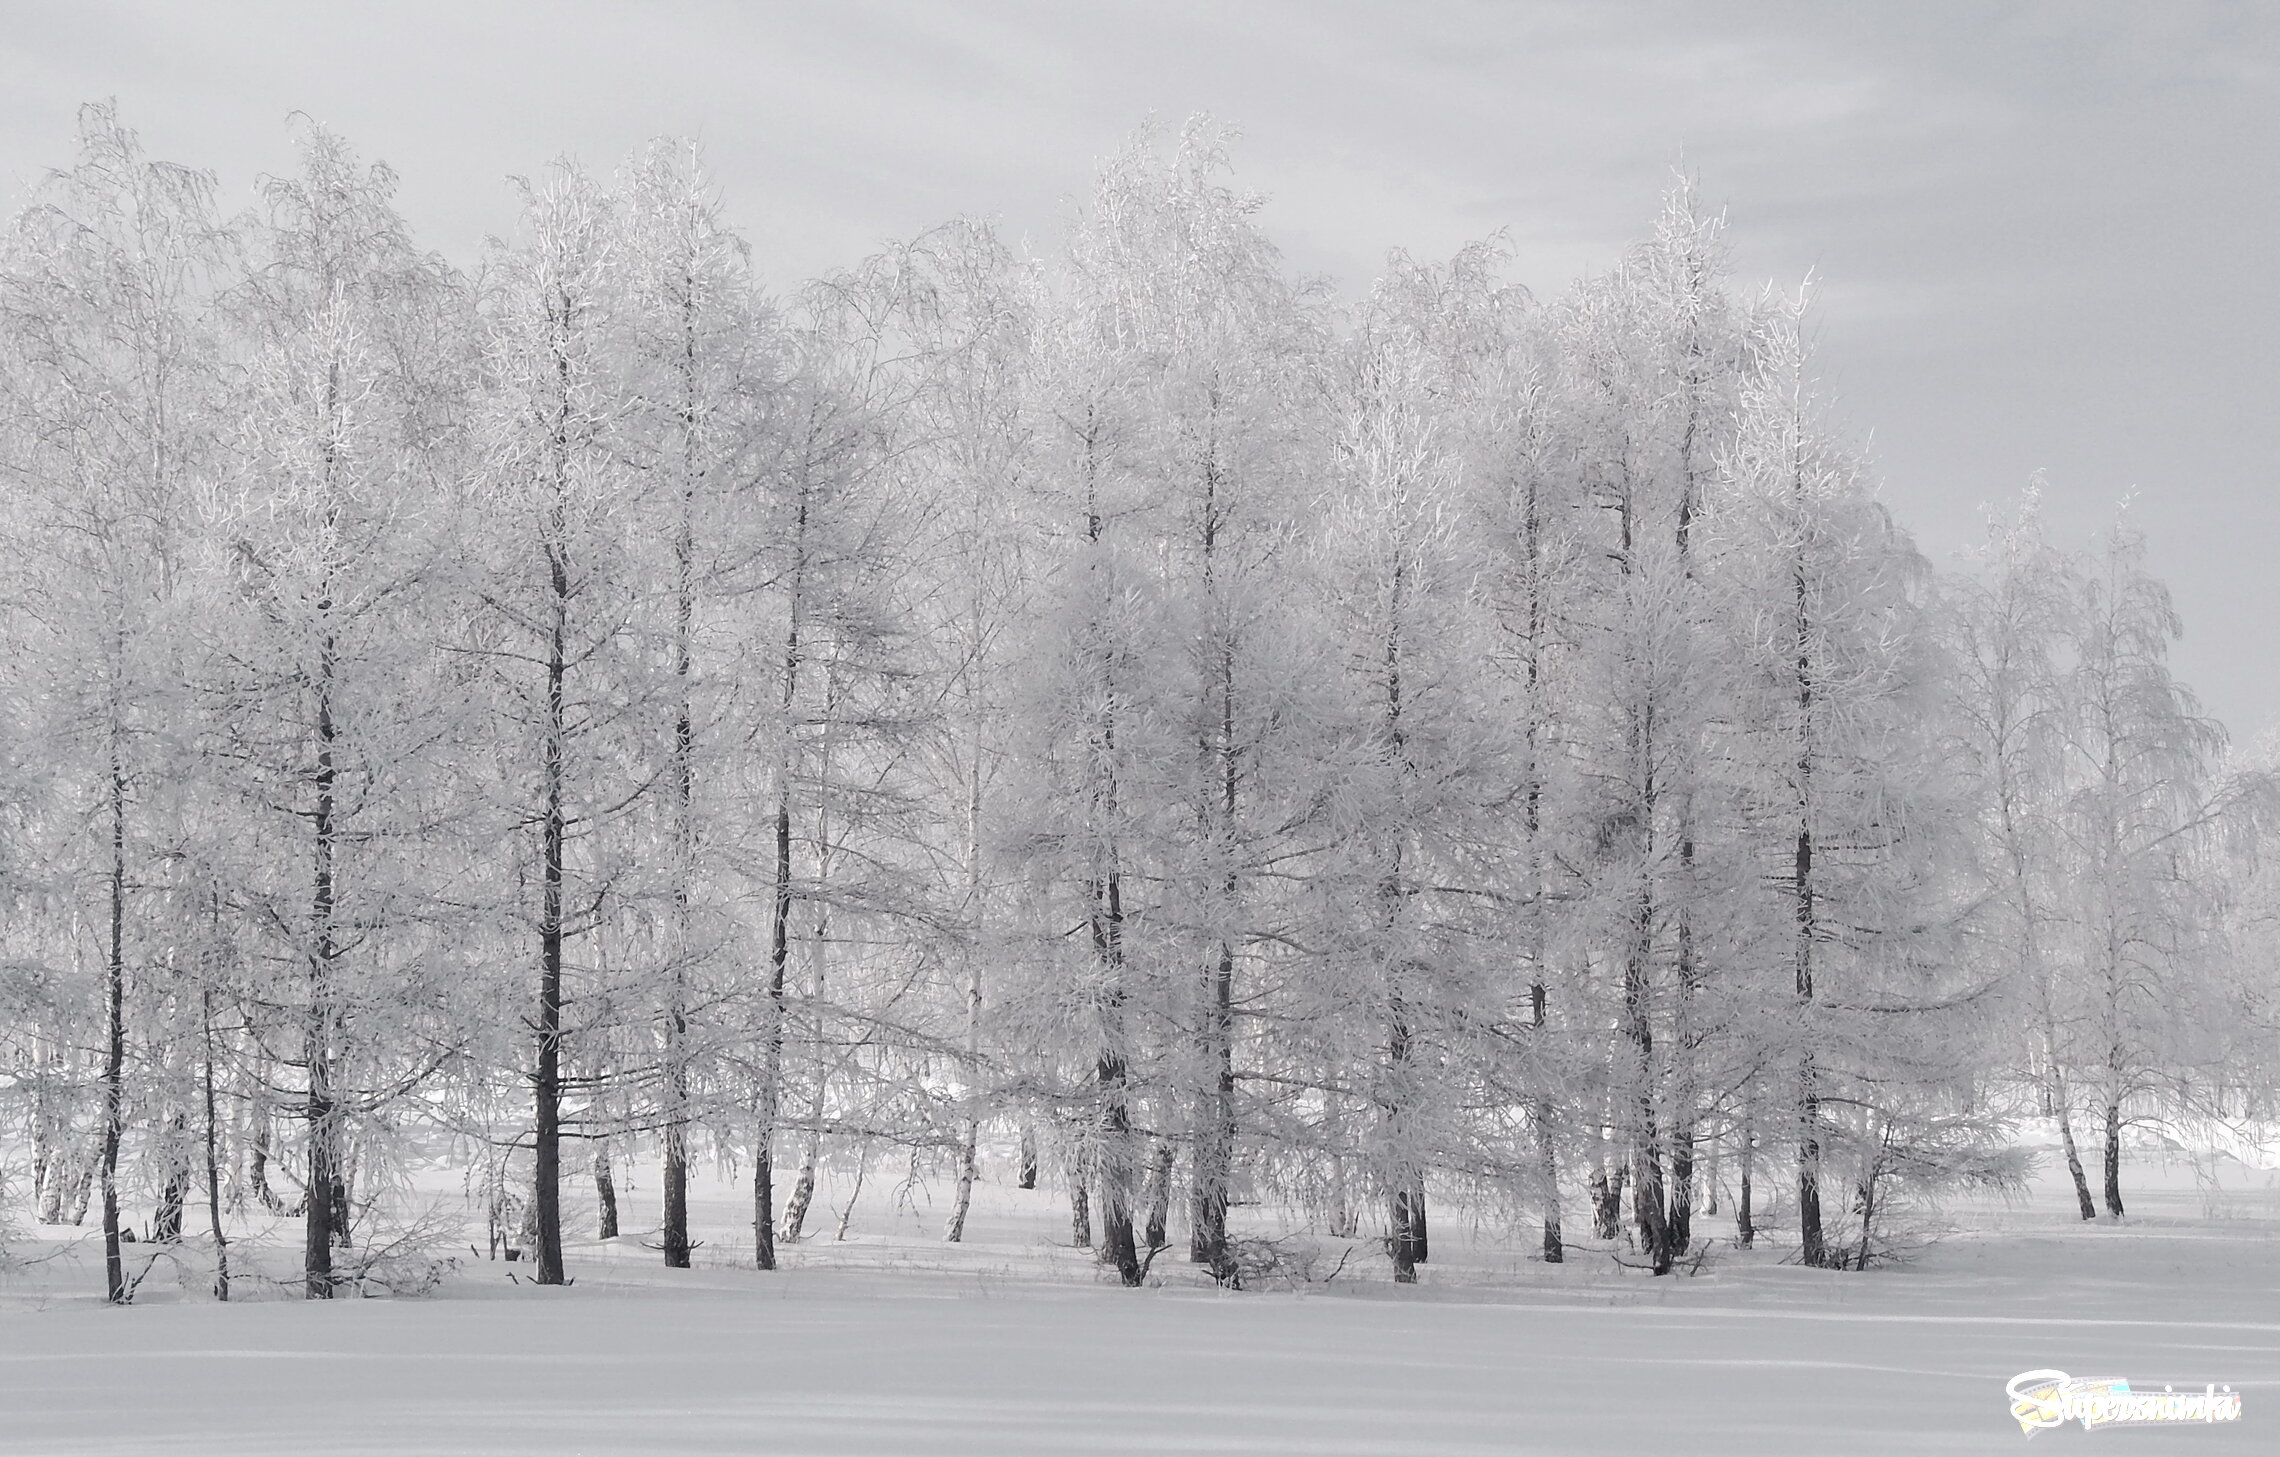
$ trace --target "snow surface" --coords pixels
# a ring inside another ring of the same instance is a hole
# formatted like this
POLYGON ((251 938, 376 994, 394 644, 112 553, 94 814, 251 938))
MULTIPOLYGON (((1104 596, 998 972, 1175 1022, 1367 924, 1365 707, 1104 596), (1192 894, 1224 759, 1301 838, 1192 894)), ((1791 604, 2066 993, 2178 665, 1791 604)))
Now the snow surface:
MULTIPOLYGON (((159 1266, 130 1310, 98 1304, 100 1255, 78 1230, 44 1229, 16 1253, 51 1257, 0 1280, 0 1453, 99 1453, 1220 1453, 1870 1453, 2016 1451, 2025 1438, 2005 1413, 2004 1381, 2034 1367, 2145 1384, 2226 1382, 2244 1394, 2244 1420, 2223 1426, 2041 1434, 2034 1448, 2208 1453, 2280 1450, 2280 1190, 2274 1175, 2227 1158, 2133 1168, 2137 1196, 2127 1224, 2082 1226, 2047 1177, 2025 1201, 1956 1210, 1953 1230, 1905 1267, 1843 1275, 1781 1264, 1782 1250, 1731 1251, 1729 1223, 1698 1275, 1654 1279, 1585 1248, 1556 1268, 1528 1259, 1526 1237, 1440 1215, 1424 1285, 1393 1288, 1367 1245, 1336 1269, 1343 1242, 1326 1240, 1313 1282, 1237 1294, 1215 1291, 1167 1254, 1157 1287, 1131 1292, 1103 1282, 1087 1253, 1066 1249, 1065 1209, 1056 1195, 986 1188, 966 1246, 944 1247, 924 1199, 875 1180, 843 1243, 822 1198, 808 1238, 769 1276, 734 1267, 739 1191, 724 1182, 703 1191, 698 1269, 666 1272, 636 1237, 571 1246, 572 1288, 546 1291, 509 1278, 509 1265, 469 1259, 435 1296, 306 1304, 252 1280, 224 1307, 159 1266)), ((256 1255, 283 1272, 290 1252, 279 1230, 256 1255)), ((653 1202, 654 1176, 625 1196, 629 1213, 653 1202)))

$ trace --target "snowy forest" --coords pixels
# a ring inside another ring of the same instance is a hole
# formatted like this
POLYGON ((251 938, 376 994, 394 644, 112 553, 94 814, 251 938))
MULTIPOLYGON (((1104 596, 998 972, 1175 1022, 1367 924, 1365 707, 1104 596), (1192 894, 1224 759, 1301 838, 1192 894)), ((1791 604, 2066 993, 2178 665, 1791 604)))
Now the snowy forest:
POLYGON ((1557 297, 1520 286, 1496 237, 1341 295, 1279 254, 1214 122, 1137 133, 1042 255, 960 219, 808 283, 765 277, 691 144, 664 140, 607 174, 566 163, 514 186, 519 215, 467 271, 422 248, 396 209, 394 174, 305 122, 298 166, 233 214, 210 174, 147 157, 111 106, 88 107, 74 159, 36 186, 0 246, 0 1116, 6 1221, 99 1227, 107 1298, 127 1302, 155 1239, 225 1297, 248 1214, 296 1230, 289 1287, 309 1297, 419 1287, 454 1250, 517 1248, 539 1284, 575 1278, 565 1224, 639 1236, 666 1267, 692 1262, 691 1180, 731 1173, 749 1193, 748 1266, 813 1233, 818 1162, 840 1149, 933 1191, 943 1240, 961 1240, 978 1183, 1053 1190, 1112 1282, 1141 1285, 1160 1256, 1240 1287, 1266 1229, 1301 1226, 1374 1242, 1395 1281, 1414 1281, 1445 1209, 1500 1225, 1550 1263, 1585 1239, 1663 1275, 1685 1263, 1709 1214, 1813 1267, 1869 1268, 1950 1192, 2021 1187, 2020 1119, 2052 1119, 2083 1220, 2126 1214, 2134 1130, 2267 1119, 2276 1091, 2270 784, 2166 665, 2181 624, 2124 511, 2089 542, 2044 529, 2029 482, 1966 561, 1935 567, 1880 502, 1874 468, 1817 383, 1809 283, 1759 290, 1731 277, 1723 214, 1680 179, 1629 250, 1557 297), (411 1175, 442 1164, 464 1199, 438 1206, 411 1175))

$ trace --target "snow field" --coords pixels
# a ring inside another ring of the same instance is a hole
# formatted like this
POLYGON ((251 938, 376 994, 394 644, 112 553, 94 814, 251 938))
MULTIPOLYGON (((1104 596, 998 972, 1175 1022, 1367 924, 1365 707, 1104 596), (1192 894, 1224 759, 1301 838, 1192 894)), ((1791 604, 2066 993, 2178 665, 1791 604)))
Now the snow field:
MULTIPOLYGON (((2244 1394, 2244 1420, 2227 1426, 2098 1433, 2100 1451, 2273 1451, 2280 1414, 2280 1241, 2271 1174, 2231 1161, 2146 1164, 2129 1224, 2080 1226, 2046 1178, 2023 1203, 1958 1209, 1955 1230, 1904 1268, 1845 1275, 1780 1264, 1782 1250, 1731 1251, 1729 1223, 1699 1276, 1652 1280, 1583 1247, 1561 1268, 1528 1260, 1526 1239, 1443 1216, 1423 1286, 1399 1291, 1365 1245, 1339 1274, 1307 1285, 1229 1295, 1203 1286, 1174 1250, 1156 1267, 1163 1284, 1133 1293, 1100 1282, 1087 1254, 1068 1249, 1060 1195, 983 1186, 967 1246, 940 1245, 937 1211, 878 1182, 841 1243, 823 1198, 810 1235, 772 1276, 732 1267, 740 1188, 708 1181, 695 1213, 708 1240, 693 1271, 664 1271, 636 1236, 573 1246, 573 1288, 545 1291, 510 1278, 507 1264, 468 1261, 434 1298, 304 1304, 249 1283, 224 1307, 153 1273, 135 1309, 103 1309, 84 1246, 10 1276, 0 1317, 0 1453, 701 1454, 1323 1453, 1328 1454, 2016 1452, 2024 1436, 2005 1414, 2004 1381, 2041 1366, 2147 1384, 2225 1381, 2244 1394)), ((240 1253, 289 1269, 290 1249, 263 1241, 240 1253)), ((2069 1429, 2044 1435, 2037 1450, 2094 1440, 2069 1429)), ((630 1228, 655 1184, 625 1193, 630 1228)))

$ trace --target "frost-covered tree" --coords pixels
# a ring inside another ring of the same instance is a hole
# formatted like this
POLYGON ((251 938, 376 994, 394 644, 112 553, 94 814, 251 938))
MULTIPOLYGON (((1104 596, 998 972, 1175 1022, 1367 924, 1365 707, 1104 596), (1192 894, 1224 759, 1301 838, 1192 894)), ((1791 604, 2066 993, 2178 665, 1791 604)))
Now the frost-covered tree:
POLYGON ((218 787, 254 831, 228 870, 234 913, 245 916, 263 974, 249 992, 264 1009, 261 1032, 301 1074, 305 1208, 304 1289, 310 1299, 334 1294, 334 1249, 351 1239, 350 1162, 366 1120, 412 1090, 452 1052, 456 1029, 446 993, 465 948, 446 944, 441 909, 458 855, 450 840, 456 744, 465 732, 433 627, 457 614, 445 558, 465 396, 463 292, 445 265, 417 251, 392 204, 393 174, 360 165, 338 137, 314 127, 304 136, 301 174, 267 181, 247 278, 231 290, 227 306, 246 359, 230 404, 232 469, 217 486, 203 526, 221 605, 206 626, 202 689, 215 716, 218 787))
POLYGON ((108 1299, 122 1304, 131 1294, 121 1255, 120 1156, 136 1103, 132 993, 158 993, 158 963, 176 934, 175 851, 193 829, 182 814, 192 763, 181 737, 185 577, 196 478, 211 467, 218 365, 210 298, 228 254, 210 175, 149 159, 109 104, 82 108, 77 161, 49 177, 12 227, 0 276, 0 331, 4 331, 14 560, 33 566, 14 590, 19 682, 37 708, 23 729, 39 746, 54 788, 36 832, 72 932, 37 949, 54 1013, 76 1024, 86 1005, 66 990, 77 947, 96 947, 92 1026, 53 1027, 69 1043, 93 1048, 92 1184, 99 1195, 108 1299))
POLYGON ((2168 647, 2182 630, 2167 590, 2145 567, 2143 538, 2119 523, 2080 575, 2064 622, 2068 667, 2061 710, 2068 768, 2060 826, 2066 842, 2063 954, 2068 962, 2061 1049, 2081 1087, 2092 1094, 2102 1140, 2102 1193, 2107 1215, 2121 1218, 2121 1138, 2131 1107, 2183 1070, 2188 1029, 2209 1013, 2199 993, 2209 984, 2211 903, 2196 881, 2197 855, 2217 828, 2225 797, 2217 773, 2226 739, 2167 668, 2168 647))
POLYGON ((667 1266, 687 1268, 691 1244, 687 1206, 692 1133, 704 1110, 703 1089, 720 1085, 718 1062, 730 1018, 728 885, 718 861, 740 824, 732 751, 739 603, 754 587, 757 553, 750 507, 760 488, 753 483, 776 370, 773 318, 758 296, 744 242, 724 223, 718 198, 693 145, 659 140, 633 170, 623 207, 624 327, 630 400, 624 437, 650 479, 645 495, 655 508, 631 525, 643 544, 648 630, 670 686, 665 794, 657 802, 670 883, 655 963, 655 1066, 647 1099, 662 1144, 662 1253, 667 1266))
POLYGON ((1704 755, 1723 677, 1701 576, 1699 528, 1722 440, 1730 427, 1739 331, 1723 289, 1722 219, 1707 213, 1689 186, 1670 193, 1653 235, 1615 273, 1579 288, 1559 326, 1578 489, 1598 510, 1585 634, 1590 640, 1571 711, 1579 774, 1589 788, 1584 869, 1574 890, 1589 906, 1589 942, 1604 949, 1597 977, 1614 1012, 1615 1040, 1608 1069, 1612 1157, 1629 1180, 1639 1243, 1654 1267, 1664 1271, 1689 1242, 1694 1149, 1705 1091, 1701 1040, 1711 967, 1700 945, 1704 909, 1732 858, 1707 851, 1705 817, 1717 812, 1704 755))
POLYGON ((1962 828, 1935 775, 1938 663, 1921 597, 1924 564, 1872 494, 1857 460, 1820 425, 1809 390, 1798 297, 1762 308, 1725 473, 1731 491, 1710 517, 1721 548, 1721 606, 1738 637, 1738 687, 1726 758, 1743 769, 1742 800, 1765 913, 1738 950, 1762 969, 1766 994, 1787 1013, 1759 1024, 1747 1052, 1764 1060, 1764 1082, 1793 1127, 1800 1256, 1809 1265, 1843 1266, 1848 1256, 1831 1241, 1823 1201, 1830 1164, 1850 1174, 1861 1233, 1852 1262, 1868 1260, 1881 1182, 1896 1169, 1919 1187, 1970 1172, 1979 1130, 1965 1119, 1971 1073, 1965 1013, 1974 996, 1962 982, 1951 942, 1957 906, 1952 876, 1962 828))
POLYGON ((1951 756, 1972 775, 1966 793, 1975 813, 1978 875, 1986 881, 1985 903, 1972 928, 1973 942, 2005 976, 2032 1029, 2022 1053, 2038 1085, 2040 1107, 2057 1121, 2063 1156, 2083 1219, 2095 1219, 2096 1207, 2082 1164, 2060 1040, 2064 859, 2059 820, 2065 774, 2062 634, 2075 594, 2075 564, 2047 541, 2039 509, 2039 490, 2031 490, 2013 518, 1991 522, 1989 540, 1973 570, 1948 585, 1944 605, 1951 756))
POLYGON ((520 233, 488 258, 480 288, 485 393, 475 432, 480 457, 468 536, 472 594, 482 604, 463 652, 489 668, 495 748, 505 789, 497 809, 515 829, 518 854, 498 880, 512 923, 535 941, 527 1078, 532 1094, 536 1279, 562 1283, 560 1176, 566 1093, 565 1043, 580 990, 598 991, 612 970, 602 930, 632 895, 634 810, 659 783, 664 751, 651 725, 657 675, 635 632, 645 584, 634 577, 632 473, 617 440, 626 416, 620 319, 624 259, 614 200, 594 179, 567 164, 525 190, 520 233))

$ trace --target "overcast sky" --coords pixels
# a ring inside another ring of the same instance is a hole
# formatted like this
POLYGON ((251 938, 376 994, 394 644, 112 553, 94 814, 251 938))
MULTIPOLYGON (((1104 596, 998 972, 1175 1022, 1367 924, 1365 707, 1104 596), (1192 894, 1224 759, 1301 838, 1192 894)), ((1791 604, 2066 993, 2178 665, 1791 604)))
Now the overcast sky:
POLYGON ((785 285, 959 213, 985 215, 1049 248, 1094 167, 1143 118, 1206 110, 1243 128, 1237 181, 1270 197, 1265 223, 1297 265, 1364 291, 1390 246, 1436 257, 1499 227, 1510 230, 1518 278, 1545 296, 1610 263, 1644 227, 1679 160, 1728 211, 1744 283, 1818 275, 1820 359, 1850 427, 1870 441, 1892 507, 1936 561, 1981 537, 1984 504, 2009 501, 2038 468, 2058 531, 2086 539, 2126 495, 2187 620, 2178 668, 2241 739, 2280 725, 2280 496, 2272 445, 2280 386, 2280 6, 2259 3, 1855 4, 1362 3, 1358 0, 936 0, 715 0, 387 0, 387 4, 0 0, 0 178, 14 193, 70 156, 75 104, 112 95, 154 155, 215 169, 232 204, 249 200, 254 176, 293 166, 287 115, 308 111, 402 174, 401 204, 429 245, 464 263, 513 217, 505 180, 565 153, 606 169, 656 134, 698 135, 768 278, 785 285))

